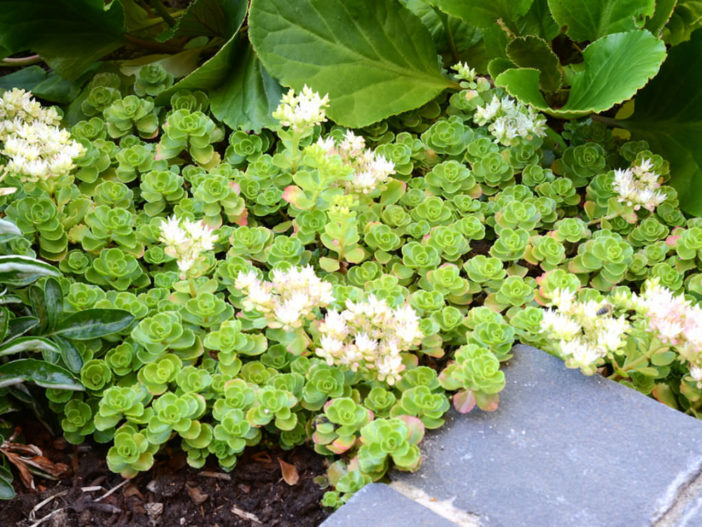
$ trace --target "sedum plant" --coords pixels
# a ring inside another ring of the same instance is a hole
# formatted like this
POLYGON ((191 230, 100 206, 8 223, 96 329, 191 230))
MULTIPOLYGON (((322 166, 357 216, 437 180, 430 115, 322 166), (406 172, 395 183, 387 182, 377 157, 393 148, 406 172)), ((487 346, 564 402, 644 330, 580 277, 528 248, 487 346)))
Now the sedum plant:
POLYGON ((230 471, 244 448, 273 438, 285 449, 308 443, 330 460, 324 505, 338 507, 366 483, 383 478, 390 467, 414 471, 421 465, 420 443, 425 430, 441 427, 447 411, 497 410, 506 378, 500 365, 509 359, 516 339, 549 350, 589 374, 599 370, 696 416, 699 412, 698 355, 694 347, 651 336, 666 325, 648 320, 641 298, 657 287, 694 321, 702 290, 700 222, 681 213, 667 163, 644 144, 612 136, 598 121, 567 122, 559 135, 534 108, 517 101, 461 63, 452 78, 458 89, 422 108, 361 129, 348 130, 326 120, 330 100, 308 88, 286 92, 273 116, 278 121, 260 134, 228 129, 213 113, 203 92, 181 90, 162 98, 171 80, 157 68, 143 69, 129 83, 97 75, 85 104, 89 119, 75 123, 71 133, 87 151, 66 174, 46 184, 20 185, 22 174, 15 174, 17 190, 0 198, 0 208, 28 238, 21 250, 59 263, 66 276, 45 282, 43 295, 66 291, 55 325, 117 306, 131 325, 83 339, 62 335, 80 377, 84 392, 49 396, 68 440, 76 444, 89 436, 109 444, 108 467, 128 478, 151 467, 155 456, 167 442, 179 443, 192 467, 202 467, 211 455, 230 471), (640 288, 650 274, 659 284, 640 288))

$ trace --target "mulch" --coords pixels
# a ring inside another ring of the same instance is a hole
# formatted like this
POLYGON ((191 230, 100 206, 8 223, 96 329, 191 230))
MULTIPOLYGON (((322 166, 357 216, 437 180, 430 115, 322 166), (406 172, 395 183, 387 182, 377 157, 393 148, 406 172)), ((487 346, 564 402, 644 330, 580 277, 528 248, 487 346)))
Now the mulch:
POLYGON ((56 482, 35 478, 37 490, 26 489, 15 479, 18 497, 6 502, 0 501, 0 524, 4 527, 86 527, 90 526, 207 527, 316 527, 332 512, 321 508, 320 501, 324 492, 313 479, 325 472, 324 459, 310 449, 302 447, 286 452, 273 445, 269 448, 247 449, 232 472, 225 473, 214 463, 197 470, 186 465, 185 454, 176 447, 168 448, 159 455, 153 468, 128 481, 108 470, 105 460, 107 446, 89 443, 74 447, 61 439, 53 439, 41 426, 25 423, 24 436, 41 448, 50 461, 65 463, 70 467, 66 475, 56 482), (292 485, 284 481, 281 466, 286 467, 286 478, 292 485))

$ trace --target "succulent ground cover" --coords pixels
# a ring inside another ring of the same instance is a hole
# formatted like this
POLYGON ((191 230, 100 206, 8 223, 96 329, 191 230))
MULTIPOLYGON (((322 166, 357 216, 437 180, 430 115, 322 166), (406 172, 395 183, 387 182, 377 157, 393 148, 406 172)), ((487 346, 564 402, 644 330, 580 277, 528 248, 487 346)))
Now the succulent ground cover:
MULTIPOLYGON (((46 61, 66 78, 29 85, 50 101, 58 83, 72 81, 76 95, 56 109, 21 87, 33 66, 7 76, 0 99, 1 212, 0 277, 7 290, 2 318, 7 338, 0 348, 0 412, 28 403, 56 419, 68 443, 105 442, 107 467, 129 479, 151 469, 160 450, 180 448, 193 468, 214 460, 225 472, 234 468, 247 447, 275 442, 285 451, 306 444, 328 460, 323 505, 336 508, 365 484, 382 479, 389 468, 418 470, 423 433, 441 426, 446 411, 496 411, 505 379, 501 369, 517 340, 547 350, 589 375, 599 372, 697 417, 702 413, 702 228, 693 194, 680 194, 695 177, 694 137, 676 151, 663 147, 655 134, 640 138, 649 108, 638 103, 664 91, 665 77, 680 67, 679 57, 700 46, 700 31, 686 33, 652 4, 617 18, 603 10, 598 28, 579 27, 556 2, 495 3, 489 10, 465 7, 473 2, 377 2, 350 2, 360 21, 332 48, 324 31, 307 36, 309 24, 341 17, 342 3, 253 1, 248 11, 237 2, 196 1, 160 39, 197 39, 200 31, 214 31, 211 44, 233 35, 210 60, 187 75, 164 58, 87 68, 83 54, 69 65, 46 53, 46 61), (454 36, 477 30, 473 51, 494 46, 488 25, 500 20, 504 54, 438 68, 434 46, 451 36, 447 60, 458 53, 454 36), (253 65, 255 89, 235 78, 224 88, 212 79, 229 47, 244 47, 253 65), (599 114, 629 98, 655 74, 668 53, 662 72, 638 97, 634 117, 627 121, 599 114), (388 59, 387 42, 400 42, 401 29, 387 13, 395 13, 416 38, 417 47, 388 59), (612 55, 635 70, 621 83, 601 67, 612 55), (197 27, 218 8, 235 28, 197 27), (336 69, 319 64, 304 51, 310 46, 318 55, 350 60, 336 69), (365 31, 382 52, 377 58, 355 39, 365 31), (378 75, 357 80, 349 63, 378 75), (378 103, 375 84, 385 84, 386 105, 378 103), (302 72, 324 91, 301 85, 302 72), (533 35, 534 17, 546 23, 533 35), (282 89, 264 67, 292 89, 282 89)), ((4 453, 31 485, 29 457, 19 458, 11 428, 2 432, 4 453)), ((0 480, 7 498, 12 494, 10 466, 0 464, 0 480)), ((101 23, 110 23, 129 2, 113 2, 101 23)), ((166 24, 168 11, 159 11, 155 25, 166 24)))

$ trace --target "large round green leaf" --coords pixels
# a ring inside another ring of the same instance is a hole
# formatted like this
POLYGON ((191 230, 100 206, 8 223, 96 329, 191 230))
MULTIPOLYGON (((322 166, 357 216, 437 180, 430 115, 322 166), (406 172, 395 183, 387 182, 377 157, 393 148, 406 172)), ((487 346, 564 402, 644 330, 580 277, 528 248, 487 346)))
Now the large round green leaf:
POLYGON ((505 71, 495 79, 495 84, 505 88, 512 96, 532 105, 539 110, 560 118, 570 119, 604 111, 630 98, 657 73, 666 55, 665 44, 644 29, 629 32, 612 34, 596 40, 583 51, 584 63, 583 69, 574 74, 568 102, 561 108, 550 108, 539 89, 540 71, 532 68, 518 68, 505 71))
POLYGON ((647 140, 653 151, 660 154, 671 163, 672 185, 678 190, 681 207, 687 213, 702 217, 702 88, 702 28, 692 34, 691 40, 671 49, 670 54, 661 71, 635 99, 635 111, 632 118, 617 123, 632 132, 634 138, 647 140))
POLYGON ((647 17, 653 16, 656 8, 656 0, 548 0, 549 7, 556 22, 561 26, 566 26, 566 34, 575 41, 592 41, 609 34, 628 31, 642 28, 647 17))
POLYGON ((485 27, 496 23, 499 18, 505 21, 514 21, 528 12, 534 0, 431 0, 430 3, 436 6, 443 11, 463 19, 470 23, 479 27, 485 27))
POLYGON ((285 85, 300 89, 306 84, 322 94, 328 93, 331 103, 328 114, 337 123, 352 127, 362 127, 392 115, 416 108, 429 101, 452 84, 439 70, 435 48, 428 31, 418 18, 395 0, 252 0, 249 18, 249 36, 259 57, 268 71, 285 85))

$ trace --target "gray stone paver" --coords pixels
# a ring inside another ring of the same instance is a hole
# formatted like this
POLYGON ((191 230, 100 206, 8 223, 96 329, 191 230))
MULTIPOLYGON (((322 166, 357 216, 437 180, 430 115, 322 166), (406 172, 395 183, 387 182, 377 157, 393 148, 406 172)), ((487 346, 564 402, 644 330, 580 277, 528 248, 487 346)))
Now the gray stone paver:
POLYGON ((350 501, 324 522, 320 527, 366 527, 455 527, 455 524, 437 515, 426 508, 405 497, 384 484, 372 484, 365 487, 352 497, 350 501))
MULTIPOLYGON (((460 510, 478 515, 483 526, 566 527, 645 527, 702 527, 702 462, 702 422, 671 409, 628 388, 597 376, 585 377, 578 371, 566 369, 560 360, 533 348, 517 346, 507 371, 507 385, 502 393, 500 408, 492 414, 476 410, 467 415, 450 414, 444 427, 428 434, 422 444, 424 462, 417 474, 391 473, 392 483, 411 489, 440 502, 449 501, 460 510)), ((357 511, 373 500, 373 494, 382 492, 388 502, 399 500, 380 485, 373 485, 359 501, 351 501, 328 520, 325 526, 346 527, 423 525, 419 523, 383 523, 362 521, 357 511)), ((459 520, 450 525, 463 525, 459 520)))

